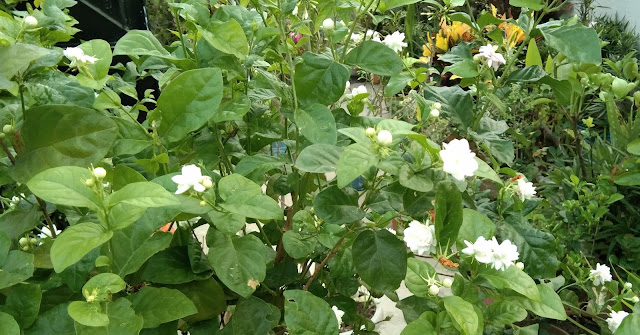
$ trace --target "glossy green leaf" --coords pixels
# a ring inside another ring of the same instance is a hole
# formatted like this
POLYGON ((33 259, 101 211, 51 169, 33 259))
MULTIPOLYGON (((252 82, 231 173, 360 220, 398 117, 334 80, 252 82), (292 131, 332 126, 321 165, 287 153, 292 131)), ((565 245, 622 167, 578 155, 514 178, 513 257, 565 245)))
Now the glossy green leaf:
POLYGON ((403 68, 402 61, 398 54, 384 44, 375 41, 367 40, 351 50, 347 55, 345 61, 347 64, 357 66, 368 72, 384 76, 392 76, 401 72, 403 68))
POLYGON ((235 292, 244 297, 249 297, 266 277, 266 254, 265 247, 261 241, 255 235, 247 235, 242 237, 234 236, 228 236, 210 227, 207 236, 207 243, 210 247, 209 254, 209 260, 215 272, 220 280, 228 287, 235 292))
POLYGON ((490 268, 485 268, 481 269, 478 275, 481 278, 485 280, 497 289, 509 289, 521 294, 532 301, 540 301, 541 297, 534 281, 530 276, 521 270, 514 266, 510 266, 505 270, 497 270, 490 268))
POLYGON ((462 203, 462 196, 455 185, 450 182, 440 182, 437 187, 436 192, 435 210, 436 214, 434 224, 437 241, 439 245, 451 247, 455 243, 463 220, 462 203))
POLYGON ((3 213, 0 217, 0 232, 4 232, 10 239, 19 239, 23 233, 31 230, 42 222, 40 212, 35 209, 25 210, 27 209, 16 209, 3 213))
POLYGON ((347 81, 350 75, 350 69, 344 65, 318 54, 307 52, 300 57, 301 62, 296 63, 294 79, 298 102, 302 108, 317 103, 328 106, 336 102, 343 95, 347 81))
POLYGON ((459 297, 454 296, 443 297, 444 307, 454 323, 454 325, 463 335, 474 335, 482 333, 482 329, 479 329, 480 323, 480 319, 483 315, 478 315, 473 307, 470 303, 459 297))
POLYGON ((247 299, 240 300, 236 306, 231 322, 230 326, 233 330, 233 334, 237 335, 244 334, 254 334, 258 335, 265 334, 269 334, 272 329, 279 323, 281 317, 281 313, 279 309, 272 305, 267 303, 260 299, 252 296, 247 299))
POLYGON ((185 59, 178 59, 167 51, 153 34, 151 31, 145 30, 129 30, 124 36, 119 39, 114 48, 113 55, 126 55, 134 57, 145 56, 152 56, 161 58, 167 60, 184 69, 188 69, 192 68, 196 65, 193 61, 185 59))
POLYGON ((10 335, 20 335, 21 333, 20 328, 18 324, 14 318, 9 314, 1 312, 0 313, 0 329, 2 330, 3 334, 10 335))
POLYGON ((76 335, 73 319, 68 315, 68 309, 69 301, 61 304, 56 305, 52 308, 39 314, 33 326, 25 330, 25 335, 47 335, 51 334, 62 335, 76 335))
POLYGON ((535 66, 543 67, 543 64, 541 56, 537 46, 536 40, 532 38, 529 43, 527 50, 525 64, 526 67, 535 66))
POLYGON ((403 164, 400 170, 399 175, 399 181, 401 185, 410 189, 420 192, 430 192, 433 188, 433 182, 426 173, 421 172, 415 173, 409 165, 403 164))
POLYGON ((214 210, 207 214, 211 223, 220 231, 226 234, 231 235, 236 234, 240 230, 246 225, 246 219, 244 216, 237 214, 221 212, 214 210))
POLYGON ((473 102, 468 92, 463 90, 459 86, 449 87, 443 87, 425 86, 425 99, 442 103, 442 116, 450 120, 455 124, 461 126, 463 130, 472 126, 474 118, 473 113, 473 102))
POLYGON ((84 184, 84 181, 92 178, 91 172, 85 168, 69 166, 48 169, 38 174, 34 177, 30 179, 27 185, 34 194, 47 201, 61 205, 83 207, 94 209, 98 209, 102 207, 101 202, 96 193, 84 184))
POLYGON ((242 120, 244 115, 249 112, 251 106, 251 102, 248 96, 243 95, 233 100, 231 100, 221 104, 211 119, 211 121, 217 123, 227 121, 237 121, 242 120))
POLYGON ((594 64, 600 64, 602 61, 600 43, 597 33, 594 29, 586 27, 581 24, 574 24, 553 28, 541 29, 542 33, 550 47, 562 53, 570 59, 575 62, 594 64))
POLYGON ((505 300, 492 304, 488 308, 487 318, 486 322, 498 325, 506 325, 515 323, 524 320, 527 316, 527 312, 524 308, 520 307, 515 303, 505 300))
POLYGON ((487 216, 472 209, 464 208, 462 212, 463 215, 462 222, 457 239, 458 250, 462 250, 466 246, 463 241, 466 240, 472 243, 476 241, 478 237, 482 236, 488 239, 496 235, 496 225, 487 216))
POLYGON ((187 247, 181 246, 174 246, 157 253, 147 261, 146 265, 140 274, 140 278, 147 282, 162 284, 182 284, 210 277, 211 271, 196 274, 191 265, 187 247))
POLYGON ((358 177, 362 175, 373 166, 377 164, 379 160, 379 156, 371 150, 370 146, 362 143, 356 143, 348 146, 341 154, 337 165, 337 171, 338 187, 342 188, 348 185, 358 177))
POLYGON ((176 206, 180 204, 174 196, 161 186, 155 183, 149 182, 137 182, 126 185, 121 189, 111 194, 107 199, 108 206, 112 207, 118 204, 127 204, 142 207, 153 207, 176 206))
POLYGON ((318 104, 313 104, 302 109, 300 108, 296 110, 294 114, 296 123, 303 136, 311 142, 315 144, 319 143, 332 145, 336 144, 337 137, 336 122, 331 112, 327 106, 318 104))
POLYGON ((317 241, 314 237, 310 236, 303 236, 298 232, 291 230, 284 232, 282 242, 286 252, 292 257, 298 259, 303 258, 309 255, 314 251, 316 247, 317 241))
POLYGON ((304 172, 319 173, 336 172, 339 158, 344 148, 333 145, 325 144, 313 144, 303 149, 296 160, 295 163, 296 168, 304 172))
POLYGON ((432 324, 428 320, 421 318, 418 319, 407 324, 407 325, 402 331, 400 335, 438 335, 432 324))
POLYGON ((109 323, 109 317, 103 311, 99 303, 91 303, 83 301, 73 301, 68 308, 68 312, 71 317, 77 322, 83 325, 91 327, 106 327, 109 323))
POLYGON ((423 297, 427 298, 432 296, 428 293, 430 286, 427 281, 428 278, 434 278, 438 281, 438 276, 434 268, 430 264, 425 261, 417 259, 412 257, 407 260, 407 269, 405 283, 410 292, 419 297, 423 297))
POLYGON ((207 278, 209 279, 194 281, 186 284, 178 285, 176 288, 184 294, 193 302, 197 309, 198 313, 185 317, 184 320, 190 324, 214 318, 225 311, 227 307, 225 297, 224 290, 216 280, 212 278, 207 278))
POLYGON ((557 293, 550 287, 544 284, 538 284, 537 286, 539 293, 540 299, 538 302, 519 295, 510 296, 509 300, 513 301, 523 308, 528 310, 543 318, 547 318, 564 321, 567 317, 563 303, 557 293))
POLYGON ((7 254, 3 264, 0 268, 0 290, 9 287, 26 280, 33 275, 34 267, 33 263, 34 257, 32 254, 16 250, 12 250, 7 254))
POLYGON ((354 242, 352 247, 353 261, 357 271, 360 276, 372 289, 380 291, 393 291, 397 289, 404 278, 407 271, 407 260, 406 249, 404 243, 388 231, 384 229, 375 232, 370 230, 366 230, 359 233, 354 242))
POLYGON ((232 54, 241 59, 243 59, 249 54, 249 47, 247 39, 241 26, 235 19, 230 19, 229 21, 223 22, 215 22, 211 24, 205 29, 201 28, 199 31, 203 38, 215 48, 225 53, 232 54))
POLYGON ((93 249, 110 240, 114 232, 105 230, 101 225, 89 222, 85 222, 66 228, 55 240, 51 249, 51 260, 56 272, 60 273, 65 269, 77 262, 93 249))
POLYGON ((502 237, 509 240, 517 246, 520 254, 520 260, 525 264, 527 272, 535 279, 548 278, 555 277, 558 266, 558 260, 556 254, 556 242, 554 236, 551 234, 523 224, 514 224, 512 225, 500 225, 500 231, 502 237))
POLYGON ((219 205, 227 211, 239 215, 264 220, 275 220, 282 219, 284 215, 282 210, 276 201, 269 197, 263 194, 259 186, 252 181, 239 174, 235 173, 224 177, 219 181, 218 186, 220 197, 225 201, 219 205))
POLYGON ((622 322, 618 328, 613 335, 633 335, 637 333, 640 328, 640 315, 636 312, 634 312, 624 318, 622 322))
POLYGON ((284 318, 291 335, 315 334, 320 335, 334 335, 338 333, 339 325, 335 315, 333 311, 327 302, 307 291, 295 290, 287 290, 283 293, 285 297, 284 318))
POLYGON ((109 319, 109 324, 102 327, 89 327, 76 322, 75 326, 76 330, 76 335, 110 335, 114 334, 123 335, 138 335, 143 326, 143 317, 136 315, 134 310, 131 307, 131 302, 125 298, 121 298, 113 302, 108 302, 105 311, 109 319))
POLYGON ((360 220, 365 216, 365 212, 358 207, 358 197, 357 193, 349 193, 340 189, 336 186, 331 186, 321 191, 314 199, 313 203, 315 211, 318 217, 328 223, 340 225, 341 224, 349 223, 360 220))
POLYGON ((632 154, 638 156, 640 156, 640 139, 636 139, 628 144, 627 147, 627 151, 632 154))
POLYGON ((524 7, 529 8, 535 10, 540 10, 545 7, 545 4, 543 0, 510 0, 509 3, 511 6, 520 7, 524 7))
POLYGON ((144 320, 144 324, 143 328, 154 328, 164 323, 179 319, 197 313, 197 309, 193 303, 184 294, 174 289, 145 286, 134 294, 127 297, 131 302, 136 314, 142 316, 144 320))
POLYGON ((100 273, 90 279, 83 287, 82 292, 85 299, 99 302, 110 301, 112 295, 125 289, 127 284, 125 282, 120 276, 110 273, 100 273))
POLYGON ((34 322, 39 313, 42 296, 42 291, 40 285, 36 284, 20 284, 12 287, 6 291, 8 294, 4 306, 3 311, 13 316, 13 317, 23 330, 24 329, 29 328, 34 322))

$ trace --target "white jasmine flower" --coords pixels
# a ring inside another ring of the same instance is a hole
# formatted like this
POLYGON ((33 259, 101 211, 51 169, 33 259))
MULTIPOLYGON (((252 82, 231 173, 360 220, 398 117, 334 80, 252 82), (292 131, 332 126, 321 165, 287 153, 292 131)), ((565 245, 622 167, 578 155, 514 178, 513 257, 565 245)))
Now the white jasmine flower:
POLYGON ((490 44, 479 47, 479 52, 480 56, 486 60, 488 65, 494 68, 494 70, 498 70, 499 66, 506 63, 505 57, 501 54, 496 52, 497 47, 490 44))
POLYGON ((378 132, 377 138, 377 142, 381 145, 387 147, 391 145, 393 141, 393 138, 391 133, 387 130, 380 130, 382 131, 378 132))
POLYGON ((69 47, 64 50, 64 56, 68 58, 71 62, 70 66, 79 66, 87 64, 92 64, 98 61, 98 58, 86 55, 83 50, 77 47, 69 47))
POLYGON ((626 317, 630 314, 624 311, 617 312, 613 311, 610 313, 610 317, 606 319, 606 321, 608 325, 609 330, 613 333, 616 331, 624 319, 626 317))
POLYGON ((436 253, 436 244, 435 225, 423 224, 415 220, 409 223, 409 227, 404 230, 404 241, 412 252, 419 255, 426 255, 436 253))
POLYGON ((504 240, 499 246, 494 236, 493 241, 496 246, 493 251, 491 264, 494 269, 503 271, 512 265, 514 265, 514 262, 519 258, 519 254, 517 250, 517 246, 513 244, 508 240, 504 240))
POLYGON ((472 176, 474 172, 478 169, 478 164, 475 160, 475 153, 471 152, 469 148, 469 144, 466 139, 458 140, 460 139, 455 139, 447 144, 443 143, 444 149, 439 152, 439 154, 443 162, 443 171, 451 174, 455 178, 459 180, 464 180, 466 176, 472 176))
POLYGON ((531 182, 527 182, 524 178, 519 178, 515 187, 515 191, 516 193, 519 197, 521 201, 529 200, 530 199, 536 196, 536 189, 531 182))
POLYGON ((297 16, 298 12, 298 6, 295 6, 292 12, 292 15, 297 16))
POLYGON ((369 94, 365 85, 360 85, 352 88, 351 89, 351 93, 346 95, 347 98, 352 98, 359 95, 364 94, 369 94))
MULTIPOLYGON (((44 226, 40 228, 41 233, 38 233, 37 236, 42 239, 47 238, 52 238, 53 236, 49 227, 48 226, 44 226)), ((56 236, 60 235, 61 231, 57 229, 57 228, 54 224, 54 229, 56 236)))
POLYGON ((612 280, 612 276, 609 267, 605 265, 599 263, 598 262, 595 270, 590 270, 590 274, 589 279, 593 280, 594 285, 597 286, 601 285, 612 280))
POLYGON ((336 306, 332 306, 332 309, 337 319, 339 327, 342 323, 342 318, 345 313, 337 307, 336 306))
POLYGON ((376 41, 377 42, 381 42, 381 37, 380 33, 374 30, 368 29, 365 33, 365 38, 368 40, 376 41))
POLYGON ((595 21, 590 21, 588 25, 589 28, 595 28, 597 26, 597 22, 595 21))
POLYGON ((34 17, 30 15, 24 18, 24 24, 29 28, 33 28, 37 27, 38 23, 38 20, 34 17))
POLYGON ((350 85, 350 81, 347 81, 345 84, 345 89, 343 94, 347 94, 349 92, 351 84, 350 85))
POLYGON ((200 168, 195 165, 187 165, 182 167, 181 175, 177 175, 172 177, 172 181, 179 185, 175 194, 181 194, 187 191, 192 188, 197 192, 204 192, 206 188, 203 182, 210 177, 206 176, 202 176, 200 168))
POLYGON ((637 296, 633 296, 631 299, 631 300, 634 304, 640 302, 640 298, 637 296))
POLYGON ((407 43, 404 42, 405 36, 405 34, 398 31, 396 31, 390 35, 387 35, 384 40, 383 43, 396 52, 398 52, 402 51, 402 48, 407 47, 407 43))
POLYGON ((497 244, 496 242, 494 246, 493 240, 486 240, 483 236, 479 236, 476 241, 472 243, 466 240, 463 242, 468 246, 461 251, 461 252, 470 256, 473 256, 479 262, 486 264, 490 263, 492 259, 493 250, 497 244))
POLYGON ((322 29, 325 31, 329 32, 334 30, 335 29, 335 25, 334 21, 330 18, 326 18, 322 23, 322 29))

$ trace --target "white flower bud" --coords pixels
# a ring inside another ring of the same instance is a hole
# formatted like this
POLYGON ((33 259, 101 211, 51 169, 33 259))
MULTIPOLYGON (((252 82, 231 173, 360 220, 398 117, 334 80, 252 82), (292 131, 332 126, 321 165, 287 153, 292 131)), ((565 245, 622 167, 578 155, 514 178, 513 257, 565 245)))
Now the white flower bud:
POLYGON ((8 124, 7 124, 3 126, 2 130, 4 134, 8 134, 12 133, 14 129, 12 125, 8 124))
POLYGON ((88 187, 93 187, 95 184, 94 180, 91 178, 89 178, 85 180, 85 185, 88 187))
POLYGON ((634 303, 638 303, 640 301, 640 297, 639 299, 638 296, 633 296, 635 297, 632 297, 631 301, 634 303))
POLYGON ((322 29, 325 31, 329 32, 333 31, 335 27, 335 23, 334 22, 331 18, 326 18, 322 23, 322 29))
POLYGON ((38 240, 37 238, 33 238, 33 237, 29 239, 29 243, 33 246, 36 246, 38 244, 38 240))
POLYGON ((19 239, 19 243, 20 247, 22 247, 26 246, 29 242, 27 238, 25 237, 23 237, 19 239))
POLYGON ((377 138, 377 142, 381 145, 387 147, 391 145, 393 141, 393 138, 391 133, 387 130, 382 130, 378 133, 377 138))
POLYGON ((515 264, 516 266, 519 270, 523 270, 524 269, 524 265, 523 262, 518 262, 515 264))
POLYGON ((203 207, 207 205, 207 202, 205 200, 201 200, 199 203, 200 206, 203 207))
POLYGON ((366 136, 371 137, 375 136, 376 134, 376 130, 374 128, 370 127, 368 127, 365 131, 366 136))
POLYGON ((23 246, 21 249, 24 251, 29 251, 30 247, 28 246, 23 246))
POLYGON ((37 27, 38 23, 38 20, 34 17, 30 15, 24 18, 24 22, 25 26, 29 28, 33 28, 37 27))
POLYGON ((440 111, 437 109, 435 108, 430 111, 430 116, 434 118, 438 118, 440 114, 440 111))
POLYGON ((450 278, 445 278, 442 282, 442 286, 444 286, 446 288, 450 288, 452 286, 453 282, 454 281, 450 278))
POLYGON ((440 107, 442 107, 440 102, 436 102, 433 104, 433 108, 438 109, 438 110, 442 108, 440 107))
POLYGON ((101 167, 98 167, 93 170, 93 176, 99 180, 101 180, 106 177, 106 173, 107 173, 105 169, 101 167))
POLYGON ((633 283, 627 282, 624 284, 624 288, 629 290, 632 289, 633 285, 631 284, 633 283))
POLYGON ((203 178, 202 182, 201 182, 203 186, 207 189, 209 189, 213 188, 213 183, 210 177, 207 176, 203 178))
POLYGON ((429 291, 428 291, 430 295, 437 296, 439 294, 440 288, 436 285, 434 284, 429 287, 429 291))

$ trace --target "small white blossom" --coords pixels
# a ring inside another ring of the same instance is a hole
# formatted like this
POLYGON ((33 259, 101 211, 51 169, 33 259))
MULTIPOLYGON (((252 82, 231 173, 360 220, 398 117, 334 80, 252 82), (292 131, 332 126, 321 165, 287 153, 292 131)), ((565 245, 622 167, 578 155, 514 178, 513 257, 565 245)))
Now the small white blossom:
POLYGON ((516 193, 519 197, 521 201, 529 200, 530 199, 536 196, 536 189, 531 182, 527 182, 524 178, 519 178, 515 186, 515 191, 516 193))
POLYGON ((83 50, 77 47, 69 47, 64 50, 64 56, 68 58, 71 62, 70 66, 81 66, 87 64, 93 64, 98 61, 98 58, 86 55, 83 50))
POLYGON ((387 35, 384 40, 383 43, 396 52, 402 51, 402 48, 407 47, 407 43, 404 42, 405 36, 405 34, 397 31, 396 31, 390 35, 387 35))
POLYGON ((488 45, 479 47, 479 55, 486 60, 488 65, 492 67, 496 70, 500 67, 499 66, 506 63, 505 57, 501 54, 496 52, 498 46, 493 46, 489 43, 488 45))
POLYGON ((443 162, 443 171, 451 174, 455 178, 462 181, 467 176, 473 176, 473 174, 479 167, 475 159, 475 153, 471 152, 468 141, 466 139, 458 140, 460 139, 455 139, 448 143, 443 143, 444 149, 439 152, 439 154, 443 162))
POLYGON ((387 147, 391 145, 393 141, 392 133, 387 130, 381 130, 377 135, 377 142, 381 145, 387 147))
POLYGON ((610 313, 610 317, 606 319, 606 321, 608 325, 609 330, 613 333, 616 331, 624 319, 626 317, 630 314, 624 311, 617 312, 613 311, 610 313))
POLYGON ((612 276, 609 267, 605 265, 599 263, 598 262, 595 270, 590 270, 590 274, 589 279, 593 280, 594 285, 597 286, 601 285, 612 280, 612 276))
POLYGON ((381 37, 380 33, 374 30, 373 30, 368 29, 364 34, 354 33, 352 34, 351 39, 354 42, 358 43, 363 41, 364 39, 379 42, 381 42, 381 37))
POLYGON ((342 317, 343 317, 345 313, 337 307, 336 306, 332 306, 332 309, 336 317, 338 322, 338 323, 339 328, 342 323, 342 317))
POLYGON ((489 264, 496 270, 505 270, 512 265, 519 257, 519 253, 516 246, 509 240, 504 240, 500 245, 494 237, 490 240, 486 240, 482 235, 473 243, 465 240, 464 243, 468 246, 462 250, 462 253, 472 256, 480 263, 489 264))
POLYGON ((322 23, 322 29, 325 31, 329 32, 334 30, 335 29, 335 25, 334 21, 330 18, 326 18, 322 23))
POLYGON ((37 27, 38 23, 38 20, 34 17, 30 15, 24 18, 24 24, 29 28, 33 28, 37 27))
POLYGON ((404 230, 404 241, 412 252, 418 255, 426 255, 436 253, 436 244, 435 225, 423 224, 415 220, 409 223, 409 227, 404 230))
POLYGON ((172 181, 179 185, 175 194, 181 194, 187 191, 192 188, 197 192, 204 192, 206 188, 203 182, 210 177, 206 176, 202 176, 200 168, 195 165, 187 165, 182 167, 181 175, 177 175, 172 177, 172 181))
POLYGON ((347 98, 352 98, 359 95, 364 94, 369 94, 365 85, 360 85, 352 88, 351 89, 351 93, 346 95, 347 98))
POLYGON ((476 241, 472 243, 466 240, 463 242, 468 246, 461 251, 461 252, 470 256, 473 256, 478 262, 482 263, 487 264, 491 262, 493 250, 495 247, 493 240, 486 240, 483 236, 479 236, 476 241))
POLYGON ((347 81, 345 84, 345 89, 343 94, 347 94, 349 92, 351 84, 350 85, 350 81, 347 81))
POLYGON ((295 6, 292 12, 292 15, 297 16, 298 12, 298 6, 295 6))
MULTIPOLYGON (((53 236, 48 226, 44 226, 40 228, 41 233, 38 233, 37 236, 42 239, 47 238, 52 238, 53 236)), ((57 228, 54 224, 54 228, 56 236, 60 235, 61 231, 57 229, 57 228)))

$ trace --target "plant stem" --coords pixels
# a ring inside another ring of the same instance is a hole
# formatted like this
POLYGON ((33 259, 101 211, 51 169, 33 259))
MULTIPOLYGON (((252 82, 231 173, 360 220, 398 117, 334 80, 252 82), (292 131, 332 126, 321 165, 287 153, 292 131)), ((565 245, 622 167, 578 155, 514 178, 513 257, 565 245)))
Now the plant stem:
MULTIPOLYGON (((342 54, 340 58, 340 62, 343 63, 346 56, 346 54, 348 50, 348 44, 350 41, 353 33, 355 29, 357 23, 361 18, 363 15, 367 13, 370 8, 376 0, 371 0, 367 5, 365 9, 355 17, 353 21, 350 29, 346 39, 346 44, 343 48, 343 50, 342 54)), ((366 31, 364 36, 363 41, 366 40, 366 31)))
POLYGON ((51 232, 52 238, 56 239, 56 234, 55 230, 54 225, 46 209, 46 204, 43 200, 36 196, 36 199, 39 205, 39 207, 44 216, 46 222, 51 232))
POLYGON ((224 144, 222 143, 220 134, 218 129, 218 125, 214 124, 213 128, 214 130, 214 134, 218 143, 219 148, 221 156, 221 158, 226 169, 227 169, 227 173, 229 174, 233 173, 232 165, 227 156, 224 148, 224 144))
POLYGON ((598 335, 600 334, 596 333, 589 329, 584 326, 571 318, 572 317, 567 317, 567 321, 568 320, 576 326, 580 328, 588 333, 592 335, 598 335))
POLYGON ((179 10, 175 10, 174 13, 176 21, 178 33, 179 33, 180 37, 181 44, 185 58, 189 58, 189 56, 187 52, 187 50, 184 39, 184 35, 182 31, 181 21, 180 19, 179 10))
POLYGON ((318 275, 322 269, 326 264, 329 260, 337 254, 337 250, 345 243, 345 239, 344 234, 341 238, 331 250, 323 260, 316 268, 313 274, 306 283, 303 288, 304 291, 307 291, 313 281, 318 275))

